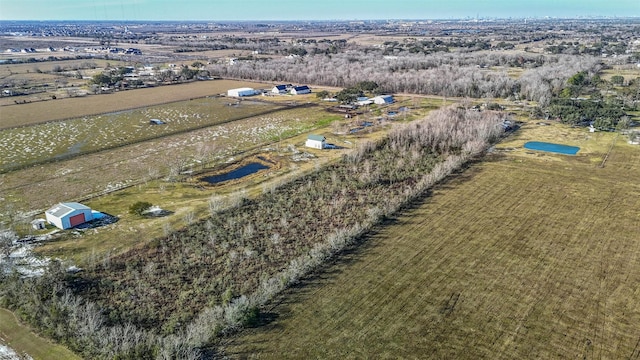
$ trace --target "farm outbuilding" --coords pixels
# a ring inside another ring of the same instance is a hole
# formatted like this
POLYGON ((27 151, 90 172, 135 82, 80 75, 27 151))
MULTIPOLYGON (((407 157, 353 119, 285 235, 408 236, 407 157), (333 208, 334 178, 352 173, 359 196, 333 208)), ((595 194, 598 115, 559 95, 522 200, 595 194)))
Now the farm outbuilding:
POLYGON ((65 203, 60 203, 54 206, 45 212, 46 220, 51 224, 61 229, 66 229, 71 228, 89 221, 93 220, 93 214, 90 208, 82 204, 75 202, 67 202, 65 203))
POLYGON ((44 219, 39 218, 32 221, 31 222, 32 228, 36 230, 41 230, 46 228, 45 223, 46 225, 46 220, 44 219))
POLYGON ((305 146, 308 147, 318 149, 323 149, 326 145, 326 138, 323 136, 310 134, 312 135, 309 135, 305 143, 305 146))
POLYGON ((394 102, 393 96, 391 95, 381 95, 373 98, 373 102, 376 104, 390 104, 394 102))
POLYGON ((277 85, 273 87, 271 92, 275 94, 286 94, 288 88, 287 85, 283 84, 279 85, 277 85))
POLYGON ((241 88, 231 89, 227 91, 227 95, 231 97, 240 97, 257 95, 258 93, 255 89, 246 87, 245 88, 241 88))
POLYGON ((307 86, 305 85, 303 86, 296 86, 291 89, 291 94, 296 95, 306 94, 311 93, 311 89, 307 86))

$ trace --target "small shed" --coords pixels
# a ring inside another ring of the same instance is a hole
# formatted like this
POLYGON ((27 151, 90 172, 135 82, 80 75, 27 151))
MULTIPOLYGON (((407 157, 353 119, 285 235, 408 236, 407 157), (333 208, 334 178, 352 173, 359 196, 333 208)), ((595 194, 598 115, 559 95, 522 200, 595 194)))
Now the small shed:
POLYGON ((46 220, 41 218, 39 218, 32 221, 31 222, 32 227, 36 230, 40 230, 45 229, 46 225, 46 220))
POLYGON ((54 206, 45 212, 46 220, 51 224, 61 229, 68 229, 84 223, 93 220, 92 210, 88 207, 82 204, 75 202, 67 202, 63 203, 60 203, 54 206))
POLYGON ((257 95, 258 93, 255 89, 246 87, 244 88, 229 89, 226 94, 231 97, 240 97, 257 95))
POLYGON ((274 94, 286 94, 287 90, 287 85, 283 84, 279 85, 277 85, 272 88, 271 92, 274 94))
POLYGON ((304 86, 296 86, 291 89, 291 94, 296 95, 307 94, 311 93, 311 89, 306 85, 302 85, 304 86))
POLYGON ((380 95, 373 98, 373 102, 376 104, 390 104, 394 102, 393 96, 391 95, 380 95))
POLYGON ((305 146, 308 147, 317 149, 321 149, 325 148, 326 144, 326 138, 323 136, 310 134, 312 135, 309 135, 305 143, 305 146))

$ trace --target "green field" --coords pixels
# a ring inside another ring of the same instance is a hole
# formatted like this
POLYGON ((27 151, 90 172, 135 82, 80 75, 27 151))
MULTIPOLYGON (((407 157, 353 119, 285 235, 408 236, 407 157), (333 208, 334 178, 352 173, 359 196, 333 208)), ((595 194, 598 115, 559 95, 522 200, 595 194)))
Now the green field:
POLYGON ((0 344, 4 344, 8 345, 17 353, 22 354, 27 353, 33 360, 50 360, 57 359, 74 360, 80 358, 73 353, 62 346, 54 344, 34 334, 30 329, 19 324, 16 320, 15 316, 9 311, 4 309, 0 309, 0 344))
POLYGON ((369 237, 363 245, 299 287, 290 290, 264 312, 264 326, 246 330, 238 336, 224 340, 225 353, 232 358, 298 359, 303 358, 353 358, 512 359, 535 358, 640 359, 640 231, 640 185, 640 148, 617 141, 603 169, 599 166, 615 135, 603 133, 589 134, 583 129, 571 129, 558 125, 539 127, 530 122, 481 163, 474 164, 461 175, 437 187, 420 202, 369 237), (524 151, 520 146, 525 140, 551 140, 568 144, 579 144, 584 148, 574 157, 524 151))

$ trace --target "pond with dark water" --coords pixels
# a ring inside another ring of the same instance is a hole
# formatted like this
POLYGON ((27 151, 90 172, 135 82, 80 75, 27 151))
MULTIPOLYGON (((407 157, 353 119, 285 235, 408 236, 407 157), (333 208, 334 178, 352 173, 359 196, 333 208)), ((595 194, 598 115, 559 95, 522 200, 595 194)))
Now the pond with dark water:
POLYGON ((258 172, 265 169, 269 169, 269 166, 257 162, 253 162, 228 172, 222 174, 211 176, 204 177, 200 179, 210 184, 216 184, 227 181, 241 178, 258 172))

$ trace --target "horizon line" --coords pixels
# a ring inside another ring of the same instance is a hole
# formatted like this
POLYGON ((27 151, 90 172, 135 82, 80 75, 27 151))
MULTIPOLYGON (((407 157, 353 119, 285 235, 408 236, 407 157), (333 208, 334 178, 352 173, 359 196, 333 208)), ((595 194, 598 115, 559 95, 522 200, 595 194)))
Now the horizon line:
POLYGON ((188 19, 184 20, 172 19, 124 19, 120 20, 112 19, 0 19, 0 22, 7 22, 11 21, 18 22, 25 22, 29 21, 38 22, 62 22, 66 21, 107 22, 133 22, 137 21, 144 22, 238 22, 351 22, 374 21, 440 21, 444 20, 448 21, 457 20, 473 21, 490 20, 526 20, 530 19, 541 20, 587 20, 610 19, 636 19, 640 20, 640 15, 628 16, 583 15, 570 17, 560 16, 531 16, 523 17, 519 16, 505 17, 470 17, 430 18, 374 18, 360 19, 356 18, 352 19, 258 19, 188 19))

